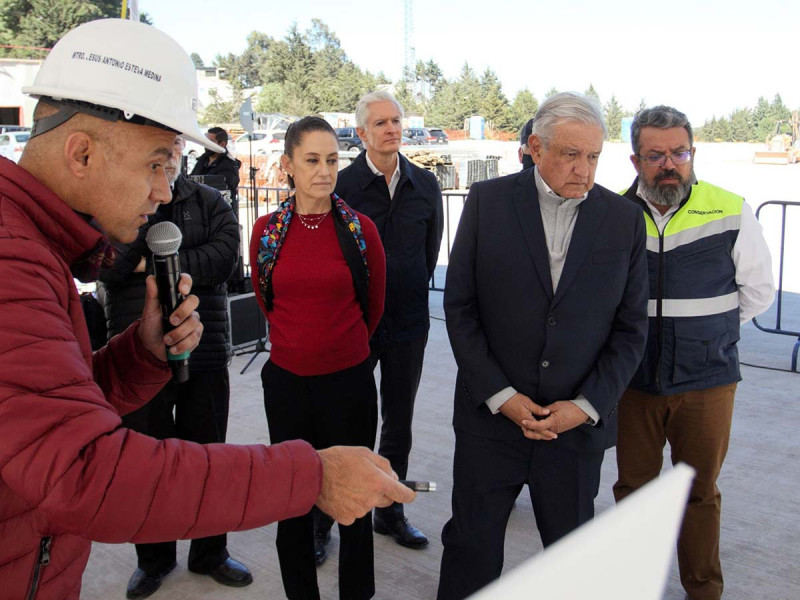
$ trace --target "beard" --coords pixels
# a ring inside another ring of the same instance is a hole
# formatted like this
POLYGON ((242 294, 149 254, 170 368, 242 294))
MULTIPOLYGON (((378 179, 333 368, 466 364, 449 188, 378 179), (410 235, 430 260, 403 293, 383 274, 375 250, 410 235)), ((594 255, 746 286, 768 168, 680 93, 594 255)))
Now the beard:
POLYGON ((677 170, 673 169, 669 170, 661 170, 652 182, 647 181, 644 177, 640 177, 640 184, 645 195, 650 202, 665 206, 672 206, 680 204, 689 194, 692 185, 697 182, 692 164, 690 173, 688 178, 684 179, 677 170), (673 178, 678 180, 678 184, 667 184, 659 185, 660 181, 673 178))

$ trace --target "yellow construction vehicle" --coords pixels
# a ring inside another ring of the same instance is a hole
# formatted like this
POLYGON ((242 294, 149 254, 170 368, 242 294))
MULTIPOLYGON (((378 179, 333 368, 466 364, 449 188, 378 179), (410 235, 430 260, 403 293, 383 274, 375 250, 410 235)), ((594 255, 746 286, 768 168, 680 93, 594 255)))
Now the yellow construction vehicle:
POLYGON ((800 160, 800 118, 797 112, 793 112, 791 119, 777 121, 775 132, 767 140, 767 151, 756 151, 753 159, 755 163, 768 164, 794 164, 800 160))

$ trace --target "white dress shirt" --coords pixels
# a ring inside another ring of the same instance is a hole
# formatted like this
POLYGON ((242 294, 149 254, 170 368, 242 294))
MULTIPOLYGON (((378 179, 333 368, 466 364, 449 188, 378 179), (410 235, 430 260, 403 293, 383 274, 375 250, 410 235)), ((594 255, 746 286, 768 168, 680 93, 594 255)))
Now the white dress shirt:
MULTIPOLYGON (((400 177, 399 160, 399 154, 396 158, 396 166, 394 171, 388 184, 388 187, 390 195, 390 199, 393 199, 400 177)), ((368 151, 365 156, 367 164, 371 171, 376 175, 386 176, 378 169, 371 160, 368 151)))

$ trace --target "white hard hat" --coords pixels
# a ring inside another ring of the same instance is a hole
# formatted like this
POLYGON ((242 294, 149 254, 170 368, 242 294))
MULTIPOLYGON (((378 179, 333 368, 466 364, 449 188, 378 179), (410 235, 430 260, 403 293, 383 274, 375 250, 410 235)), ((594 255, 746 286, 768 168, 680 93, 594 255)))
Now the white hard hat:
POLYGON ((32 85, 23 87, 23 93, 50 101, 63 110, 40 121, 45 121, 34 135, 56 127, 79 111, 109 120, 123 119, 129 122, 163 127, 181 134, 186 138, 218 153, 226 152, 223 148, 207 139, 197 124, 198 97, 196 71, 191 59, 180 45, 165 33, 149 25, 123 19, 104 19, 87 22, 70 31, 58 41, 42 64, 32 85))

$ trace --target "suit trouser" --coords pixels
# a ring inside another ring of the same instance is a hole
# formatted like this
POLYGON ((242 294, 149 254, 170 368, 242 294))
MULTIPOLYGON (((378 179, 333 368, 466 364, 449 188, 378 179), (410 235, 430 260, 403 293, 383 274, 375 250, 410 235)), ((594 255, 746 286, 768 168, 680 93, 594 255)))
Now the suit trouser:
MULTIPOLYGON (((123 425, 133 430, 150 435, 158 439, 176 438, 201 443, 218 443, 225 442, 229 407, 229 371, 225 368, 206 371, 191 371, 188 382, 180 383, 171 380, 149 403, 122 418, 123 425)), ((226 534, 191 540, 188 561, 189 569, 198 572, 206 572, 214 569, 229 557, 226 546, 226 534)), ((176 542, 136 544, 138 567, 151 574, 163 571, 176 561, 176 542)))
POLYGON ((381 379, 380 383, 381 413, 382 423, 378 453, 389 461, 393 469, 401 479, 407 478, 408 460, 412 445, 412 424, 415 400, 421 378, 427 334, 408 342, 396 342, 373 347, 370 357, 372 366, 380 365, 381 379))
MULTIPOLYGON (((261 373, 271 444, 293 439, 304 439, 317 449, 341 445, 374 447, 377 423, 377 392, 370 362, 366 360, 359 365, 334 373, 317 376, 297 376, 268 361, 261 373)), ((285 593, 290 600, 317 600, 319 596, 314 558, 312 514, 278 522, 276 543, 285 593)), ((371 514, 367 514, 348 527, 340 525, 339 587, 341 599, 358 600, 371 598, 375 594, 371 514)))
POLYGON ((682 585, 692 600, 719 600, 722 596, 723 582, 719 553, 721 495, 716 484, 728 447, 733 411, 736 383, 708 389, 663 396, 656 396, 629 389, 623 394, 619 407, 619 428, 617 448, 618 480, 614 486, 614 494, 617 502, 658 476, 662 467, 664 444, 670 442, 672 463, 685 462, 696 470, 678 542, 678 560, 682 585))
MULTIPOLYGON (((454 460, 454 484, 452 496, 452 517, 444 527, 442 534, 443 552, 437 600, 459 600, 469 596, 500 576, 503 567, 505 533, 510 512, 523 486, 528 484, 536 522, 544 547, 549 546, 594 516, 594 500, 599 489, 600 473, 604 452, 581 453, 550 442, 523 439, 512 441, 493 440, 456 430, 456 444, 454 460)), ((498 414, 495 418, 506 418, 498 414)))

